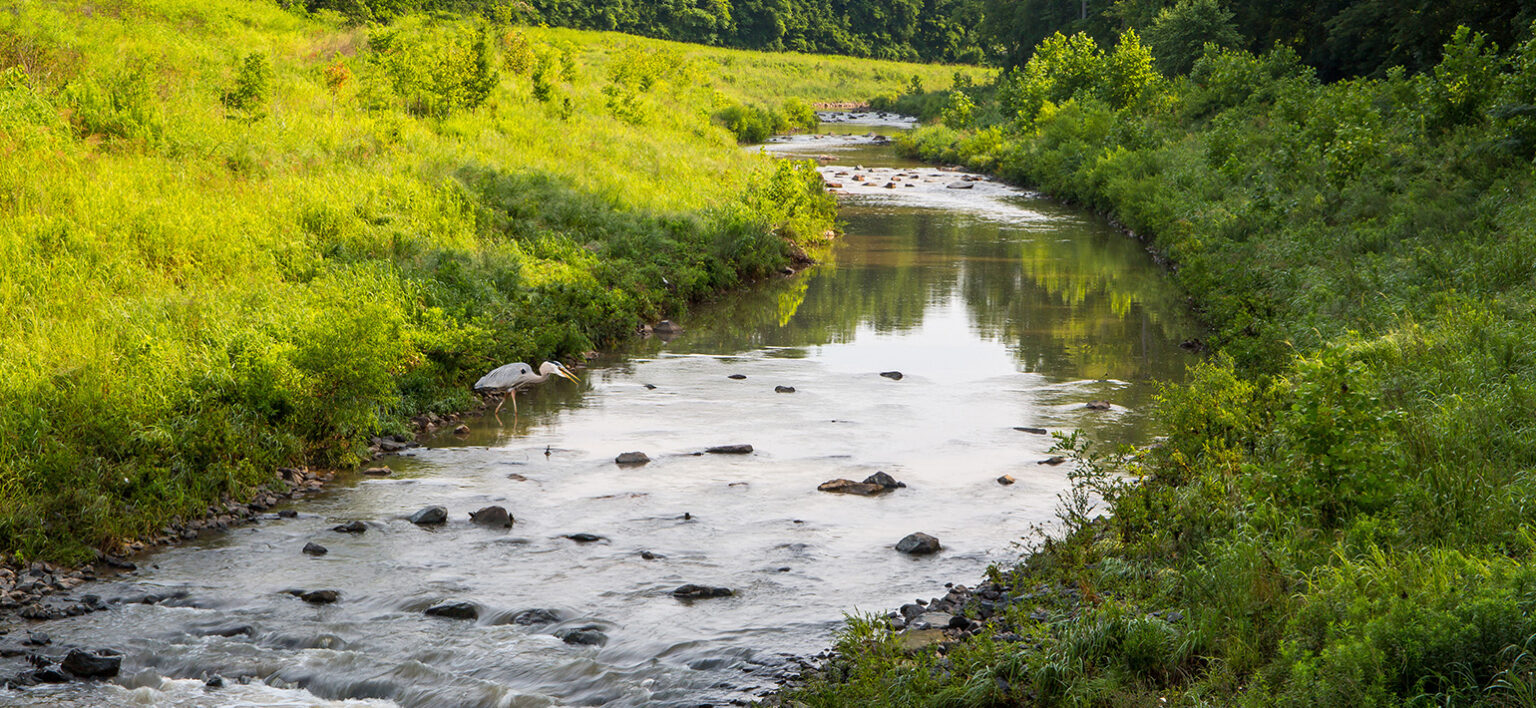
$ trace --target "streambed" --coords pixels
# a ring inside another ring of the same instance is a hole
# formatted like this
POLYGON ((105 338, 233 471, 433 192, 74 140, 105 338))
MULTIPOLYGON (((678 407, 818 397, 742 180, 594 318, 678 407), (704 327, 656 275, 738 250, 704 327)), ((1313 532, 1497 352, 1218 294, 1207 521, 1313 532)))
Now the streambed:
POLYGON ((989 180, 906 161, 869 134, 896 129, 875 117, 828 122, 829 135, 786 137, 762 148, 776 154, 819 158, 827 180, 839 183, 847 232, 827 263, 726 296, 680 320, 680 336, 641 340, 591 363, 579 385, 554 379, 520 400, 520 414, 473 420, 467 437, 444 432, 403 456, 386 458, 391 477, 341 477, 326 493, 292 508, 298 512, 144 557, 135 573, 76 589, 108 600, 156 594, 177 597, 41 624, 56 646, 110 647, 124 652, 123 673, 111 682, 0 691, 0 705, 409 706, 695 705, 750 700, 788 667, 787 658, 824 648, 847 611, 879 612, 978 578, 988 564, 1016 558, 1015 540, 1049 521, 1068 469, 1044 464, 1052 439, 1014 428, 1085 429, 1098 440, 1137 443, 1152 437, 1144 414, 1159 380, 1177 380, 1192 357, 1178 343, 1199 333, 1176 292, 1139 246, 1093 216, 989 180), (817 492, 817 484, 835 478, 861 479, 884 470, 908 486, 871 498, 817 492), (914 530, 936 535, 946 548, 932 557, 906 557, 892 546, 914 530), (467 513, 493 503, 509 508, 517 523, 506 530, 471 525, 467 513), (669 594, 685 582, 731 587, 732 597, 685 602, 669 594), (473 603, 477 620, 426 617, 424 609, 445 600, 473 603), (448 524, 423 529, 404 517, 429 504, 448 508, 448 524), (284 591, 334 588, 338 602, 313 606, 284 591), (597 632, 605 644, 570 644, 555 636, 564 629, 597 632), (696 454, 713 445, 751 443, 749 455, 696 454), (644 450, 651 463, 620 468, 614 456, 644 450), (357 519, 367 524, 362 534, 335 533, 331 527, 357 519), (323 557, 300 553, 308 541, 326 546, 323 557), (580 532, 602 537, 586 544, 565 537, 580 532))

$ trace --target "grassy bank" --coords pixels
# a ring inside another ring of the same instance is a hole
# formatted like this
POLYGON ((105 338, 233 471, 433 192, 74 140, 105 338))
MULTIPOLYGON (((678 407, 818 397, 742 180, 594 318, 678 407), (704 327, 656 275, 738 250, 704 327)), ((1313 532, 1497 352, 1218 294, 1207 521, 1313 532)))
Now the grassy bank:
POLYGON ((1431 72, 1324 84, 1284 48, 1262 56, 1210 48, 1187 75, 1167 79, 1132 34, 1107 48, 1081 37, 1047 39, 1027 66, 997 84, 955 94, 903 97, 938 121, 904 141, 913 155, 985 169, 1108 213, 1163 253, 1212 331, 1213 359, 1163 395, 1158 415, 1168 438, 1152 449, 1129 453, 1064 442, 1080 464, 1077 489, 1106 500, 1096 510, 1065 494, 1059 534, 1014 567, 994 569, 1008 596, 990 628, 943 651, 903 652, 880 618, 856 620, 838 644, 846 658, 794 697, 816 706, 864 702, 894 705, 1536 705, 1536 572, 1529 563, 1536 543, 1536 230, 1532 159, 1536 151, 1536 41, 1499 49, 1463 31, 1431 72))
POLYGON ((632 333, 637 325, 783 266, 832 227, 833 205, 812 169, 741 151, 715 116, 742 105, 778 110, 787 100, 865 98, 918 71, 939 80, 953 68, 705 49, 611 34, 520 28, 467 19, 405 17, 388 26, 358 27, 253 1, 119 0, 107 3, 29 0, 0 13, 0 536, 0 554, 59 560, 196 515, 225 495, 246 496, 281 464, 347 465, 357 460, 369 435, 400 430, 409 414, 464 408, 468 381, 500 362, 570 356, 632 333))

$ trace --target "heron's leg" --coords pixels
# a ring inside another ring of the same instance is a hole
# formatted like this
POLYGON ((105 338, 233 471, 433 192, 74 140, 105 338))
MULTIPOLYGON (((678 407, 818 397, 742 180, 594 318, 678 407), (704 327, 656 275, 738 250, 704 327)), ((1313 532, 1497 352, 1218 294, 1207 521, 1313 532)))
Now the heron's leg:
POLYGON ((518 414, 518 408, 515 396, 516 396, 516 391, 515 389, 508 395, 512 400, 514 408, 514 418, 516 418, 518 414))
POLYGON ((498 414, 504 404, 511 393, 509 393, 504 395, 493 412, 493 414, 498 414))

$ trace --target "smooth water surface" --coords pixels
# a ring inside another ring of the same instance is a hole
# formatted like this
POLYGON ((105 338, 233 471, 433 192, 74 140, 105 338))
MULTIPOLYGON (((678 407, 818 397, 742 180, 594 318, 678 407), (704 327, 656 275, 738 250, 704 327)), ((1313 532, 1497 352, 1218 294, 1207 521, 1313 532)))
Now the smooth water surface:
POLYGON ((883 611, 918 597, 942 595, 944 582, 974 582, 989 563, 1016 558, 1013 542, 1050 519, 1068 469, 1041 464, 1053 440, 1013 428, 1083 429, 1102 441, 1144 442, 1151 436, 1143 414, 1159 380, 1177 379, 1191 359, 1177 344, 1196 333, 1175 292, 1139 246, 1095 218, 996 183, 907 162, 865 138, 800 136, 770 145, 773 152, 822 158, 827 180, 842 183, 846 235, 826 264, 724 297, 684 318, 681 337, 644 339, 584 370, 582 385, 553 380, 520 401, 521 415, 479 420, 465 439, 444 433, 406 456, 387 459, 393 478, 344 478, 290 519, 277 518, 142 559, 138 573, 78 589, 110 598, 185 590, 184 599, 133 605, 41 626, 57 643, 117 648, 127 655, 116 683, 0 692, 0 705, 389 705, 422 706, 690 705, 746 700, 770 684, 788 654, 812 654, 825 646, 847 611, 883 611), (817 484, 838 477, 858 480, 880 469, 909 485, 882 497, 866 498, 817 492, 817 484), (915 530, 937 535, 946 550, 925 559, 897 554, 894 543, 915 530), (510 531, 472 526, 467 513, 488 504, 504 504, 517 519, 510 531), (474 622, 427 617, 421 610, 446 599, 474 602, 481 614, 474 622), (686 603, 669 594, 683 582, 730 586, 736 596, 686 603), (430 503, 448 507, 451 521, 438 529, 418 528, 403 517, 430 503), (589 626, 607 635, 604 646, 567 645, 554 632, 589 626), (339 589, 336 605, 308 606, 284 589, 339 589), (705 447, 751 443, 750 456, 698 455, 705 447), (642 467, 618 467, 616 453, 643 450, 654 460, 642 467), (556 624, 518 623, 518 612, 552 609, 556 624), (355 519, 368 522, 362 535, 335 533, 330 526, 355 519), (308 540, 330 548, 321 558, 300 554, 308 540), (209 689, 197 678, 226 676, 226 688, 209 689), (604 537, 585 545, 563 537, 577 532, 604 537), (1108 412, 1083 408, 1096 399, 1114 403, 1108 412))

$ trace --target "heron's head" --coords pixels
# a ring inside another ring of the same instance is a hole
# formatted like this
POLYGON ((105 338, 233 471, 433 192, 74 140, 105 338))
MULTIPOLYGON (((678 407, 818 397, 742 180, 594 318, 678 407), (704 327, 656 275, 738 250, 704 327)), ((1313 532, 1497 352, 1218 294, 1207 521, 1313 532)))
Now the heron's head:
POLYGON ((550 373, 565 378, 574 382, 579 382, 579 378, 560 362, 547 362, 545 363, 553 369, 550 373))

